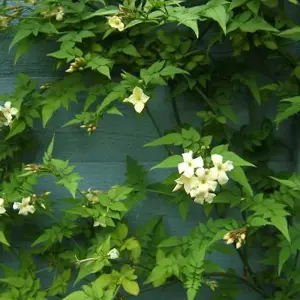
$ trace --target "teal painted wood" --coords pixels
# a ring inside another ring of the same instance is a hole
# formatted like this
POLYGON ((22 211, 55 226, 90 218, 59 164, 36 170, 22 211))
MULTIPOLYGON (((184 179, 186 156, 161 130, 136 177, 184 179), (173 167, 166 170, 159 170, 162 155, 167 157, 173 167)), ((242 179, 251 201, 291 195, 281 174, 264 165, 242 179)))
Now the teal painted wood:
MULTIPOLYGON (((122 182, 124 178, 126 156, 129 155, 141 163, 148 169, 164 158, 166 154, 164 148, 143 148, 144 144, 156 138, 157 134, 153 125, 146 115, 138 115, 133 112, 132 107, 124 106, 125 117, 106 116, 100 123, 95 133, 89 137, 80 129, 76 127, 61 127, 66 121, 70 120, 78 110, 78 106, 74 105, 69 111, 60 110, 49 123, 46 129, 42 128, 41 124, 37 124, 33 133, 39 144, 38 150, 28 156, 28 161, 40 161, 42 154, 49 143, 54 133, 56 134, 54 155, 60 158, 68 159, 77 166, 77 170, 84 178, 80 189, 95 188, 105 189, 122 182)), ((19 72, 25 72, 42 84, 60 75, 53 71, 52 60, 44 55, 54 46, 46 44, 43 48, 34 49, 23 57, 17 65, 13 67, 13 53, 7 54, 8 38, 0 37, 0 94, 13 91, 15 83, 15 75, 19 72)), ((186 222, 181 221, 176 208, 157 196, 152 195, 137 206, 129 215, 129 220, 131 224, 137 227, 152 216, 164 215, 166 228, 172 235, 182 235, 187 233, 197 224, 206 220, 201 207, 191 202, 191 208, 186 222)), ((162 131, 172 128, 175 124, 174 116, 170 112, 170 104, 167 100, 168 89, 159 89, 155 98, 149 101, 149 105, 162 131)), ((185 293, 182 287, 176 286, 169 286, 138 296, 140 300, 156 299, 161 300, 171 299, 176 300, 182 300, 186 299, 185 293)), ((199 103, 197 98, 192 100, 180 99, 179 104, 182 119, 199 127, 200 121, 194 115, 195 110, 199 110, 199 103)), ((242 274, 242 266, 239 260, 215 253, 211 258, 225 268, 232 267, 242 274)), ((38 188, 42 191, 47 190, 53 190, 52 198, 56 202, 60 197, 67 196, 67 192, 55 186, 50 178, 44 178, 38 188)), ((243 94, 236 101, 235 108, 238 114, 239 126, 248 122, 247 103, 243 94)), ((283 170, 291 169, 294 162, 286 159, 286 152, 281 155, 273 158, 273 163, 276 168, 283 170)), ((293 141, 287 133, 291 128, 292 124, 287 122, 277 133, 293 146, 293 141)), ((261 107, 261 118, 266 112, 271 115, 275 115, 271 103, 261 107)), ((154 171, 150 174, 151 180, 156 180, 166 175, 166 171, 154 171)), ((245 288, 245 295, 240 299, 261 299, 257 295, 245 288)), ((205 288, 197 299, 212 299, 212 293, 205 288)), ((52 280, 51 274, 46 275, 43 280, 52 280)), ((252 258, 255 262, 255 253, 252 258)))

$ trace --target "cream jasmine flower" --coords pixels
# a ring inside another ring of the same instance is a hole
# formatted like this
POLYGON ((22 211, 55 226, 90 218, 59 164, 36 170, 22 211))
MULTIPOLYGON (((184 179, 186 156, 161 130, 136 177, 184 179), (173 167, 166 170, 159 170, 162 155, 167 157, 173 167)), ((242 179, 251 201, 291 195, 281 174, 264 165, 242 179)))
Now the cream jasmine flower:
POLYGON ((184 161, 183 162, 178 164, 178 169, 179 173, 184 175, 186 177, 191 178, 193 175, 194 177, 194 170, 197 168, 203 168, 203 160, 201 156, 197 158, 193 159, 193 153, 194 152, 190 151, 186 153, 183 153, 182 156, 184 161))
POLYGON ((139 87, 135 87, 133 90, 132 94, 127 98, 122 101, 124 102, 128 102, 134 105, 134 108, 137 113, 141 113, 150 97, 144 94, 143 90, 140 88, 139 87))
POLYGON ((33 214, 35 212, 35 208, 34 206, 29 204, 31 200, 31 199, 30 195, 29 197, 25 198, 22 199, 22 202, 14 202, 13 207, 14 210, 19 210, 19 212, 18 214, 27 216, 28 214, 29 213, 33 214))
POLYGON ((198 179, 198 184, 197 189, 200 191, 208 192, 209 191, 215 191, 215 190, 217 186, 217 182, 215 181, 215 177, 213 173, 208 169, 198 168, 195 173, 198 179))
POLYGON ((225 234, 223 238, 226 242, 226 244, 231 244, 235 243, 235 247, 238 249, 240 248, 245 241, 246 237, 246 233, 247 229, 245 227, 240 229, 234 230, 225 234))
POLYGON ((107 255, 108 255, 108 258, 113 260, 118 259, 120 254, 118 250, 115 248, 114 248, 110 250, 107 255))
POLYGON ((4 214, 6 211, 6 209, 4 207, 4 199, 2 198, 0 198, 0 215, 4 214))
POLYGON ((119 30, 119 31, 123 31, 125 27, 125 26, 120 17, 116 16, 111 16, 113 17, 107 17, 108 21, 108 24, 113 28, 115 28, 119 30))
POLYGON ((227 175, 226 172, 230 171, 234 168, 232 162, 230 161, 225 161, 227 162, 223 163, 223 158, 222 156, 217 154, 213 154, 211 157, 214 167, 210 169, 212 173, 216 178, 219 183, 219 184, 223 185, 227 183, 228 181, 229 180, 227 175))
POLYGON ((186 193, 188 194, 190 193, 192 189, 196 187, 198 183, 198 181, 196 177, 193 177, 189 178, 183 175, 181 177, 175 180, 176 184, 176 185, 173 190, 173 192, 180 190, 183 187, 186 193))
POLYGON ((12 119, 12 116, 14 116, 18 113, 18 109, 15 108, 11 106, 11 102, 10 101, 6 101, 8 102, 5 102, 4 106, 0 106, 0 110, 2 113, 6 118, 8 120, 12 119))

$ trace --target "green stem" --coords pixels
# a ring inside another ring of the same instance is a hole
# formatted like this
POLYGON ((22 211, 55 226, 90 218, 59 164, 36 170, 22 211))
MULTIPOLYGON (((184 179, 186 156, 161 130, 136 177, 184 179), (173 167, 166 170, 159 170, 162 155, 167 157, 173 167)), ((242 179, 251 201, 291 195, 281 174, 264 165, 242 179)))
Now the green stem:
POLYGON ((219 272, 212 272, 208 273, 204 273, 204 277, 223 277, 236 279, 240 281, 245 284, 258 293, 264 298, 266 297, 264 291, 257 287, 245 278, 243 277, 237 276, 239 275, 225 273, 219 272))
POLYGON ((178 127, 182 127, 182 124, 178 110, 176 101, 175 97, 171 97, 172 108, 173 108, 175 119, 178 126, 178 127))
MULTIPOLYGON (((146 111, 155 128, 159 136, 161 137, 163 136, 153 116, 149 108, 148 107, 147 105, 146 107, 146 111)), ((172 155, 172 154, 168 147, 166 145, 165 148, 168 153, 168 155, 172 155)))
POLYGON ((150 189, 147 188, 146 191, 149 192, 160 194, 165 195, 171 197, 176 197, 174 194, 161 191, 160 190, 150 189))

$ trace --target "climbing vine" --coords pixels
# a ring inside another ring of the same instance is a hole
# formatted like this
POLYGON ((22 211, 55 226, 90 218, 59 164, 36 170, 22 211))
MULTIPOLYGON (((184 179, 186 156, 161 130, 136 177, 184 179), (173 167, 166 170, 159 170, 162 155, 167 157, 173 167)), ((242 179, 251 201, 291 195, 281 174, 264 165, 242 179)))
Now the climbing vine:
POLYGON ((283 123, 295 120, 300 108, 299 84, 300 66, 297 54, 297 43, 300 39, 300 27, 298 23, 299 5, 298 0, 214 0, 200 1, 162 0, 124 1, 98 0, 27 0, 21 1, 3 1, 0 10, 1 39, 10 38, 9 50, 14 51, 15 65, 34 47, 38 49, 48 42, 52 51, 45 53, 51 61, 58 74, 59 78, 40 83, 24 73, 18 74, 14 93, 0 95, 0 238, 2 257, 13 256, 18 265, 13 268, 7 259, 0 261, 0 299, 120 300, 172 284, 182 284, 188 300, 195 300, 205 286, 214 291, 211 299, 236 299, 245 293, 245 286, 253 292, 253 299, 300 299, 300 274, 298 266, 300 232, 299 221, 300 179, 294 168, 296 148, 279 135, 283 123), (125 182, 104 191, 99 187, 82 190, 81 185, 85 179, 77 172, 74 164, 55 155, 55 132, 42 158, 28 162, 25 154, 35 149, 34 132, 37 125, 47 129, 48 123, 59 110, 71 108, 76 102, 82 109, 61 126, 72 126, 81 130, 81 135, 93 135, 101 126, 101 120, 107 116, 128 118, 127 110, 150 119, 157 132, 157 139, 148 142, 145 147, 160 147, 166 150, 162 161, 148 169, 128 155, 125 182), (164 225, 168 214, 160 217, 158 208, 155 216, 137 228, 132 226, 129 211, 152 195, 174 204, 184 222, 189 216, 188 211, 200 206, 207 218, 185 236, 171 236, 164 225), (174 119, 173 128, 163 132, 150 106, 155 102, 158 107, 167 104, 174 119), (71 196, 58 200, 57 190, 37 193, 44 177, 52 177, 57 185, 67 190, 71 196), (227 268, 215 262, 212 253, 242 262, 243 269, 227 268), (271 166, 278 154, 292 166, 284 173, 271 166), (154 169, 169 169, 169 176, 154 183, 148 175, 154 169), (191 102, 193 109, 193 123, 184 113, 191 102), (157 97, 157 89, 164 89, 166 98, 157 97), (53 277, 50 283, 42 279, 46 273, 53 277), (248 116, 239 116, 239 110, 242 105, 248 116))

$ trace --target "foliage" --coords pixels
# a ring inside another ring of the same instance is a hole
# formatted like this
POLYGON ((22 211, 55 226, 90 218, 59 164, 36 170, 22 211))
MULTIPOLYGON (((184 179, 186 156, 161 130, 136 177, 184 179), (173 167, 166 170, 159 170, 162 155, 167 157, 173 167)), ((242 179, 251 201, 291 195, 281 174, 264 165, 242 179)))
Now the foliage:
POLYGON ((283 174, 271 167, 275 156, 282 154, 294 165, 294 151, 276 133, 284 121, 293 119, 300 111, 299 85, 300 64, 293 48, 300 39, 300 26, 289 12, 299 8, 299 1, 257 0, 209 0, 205 1, 157 0, 123 0, 119 2, 107 0, 26 0, 22 1, 3 1, 0 8, 0 32, 12 39, 8 50, 14 49, 15 65, 33 46, 41 49, 45 43, 53 45, 47 53, 58 75, 56 79, 39 84, 27 74, 18 73, 14 93, 0 95, 0 173, 0 245, 3 255, 13 255, 18 261, 18 267, 12 267, 8 258, 1 264, 0 299, 34 299, 97 300, 124 299, 159 287, 179 283, 185 288, 188 300, 196 299, 205 286, 214 291, 212 299, 235 299, 244 293, 244 285, 253 291, 255 299, 300 299, 300 275, 298 264, 300 245, 300 178, 292 168, 283 174), (126 116, 126 105, 136 113, 148 115, 159 135, 156 139, 145 144, 147 148, 162 147, 166 148, 166 157, 148 170, 128 155, 125 182, 105 190, 91 189, 82 191, 80 187, 85 180, 75 170, 76 166, 68 160, 57 158, 55 133, 43 157, 29 164, 24 157, 37 147, 34 130, 49 130, 58 110, 72 110, 75 104, 82 109, 62 125, 80 128, 89 135, 95 133, 105 115, 126 116), (152 194, 167 200, 177 208, 182 219, 189 219, 189 210, 200 206, 207 218, 184 236, 171 236, 165 226, 165 216, 156 215, 137 228, 131 225, 132 209, 152 194), (176 125, 163 133, 149 108, 159 87, 168 91, 168 99, 176 125), (43 177, 52 178, 57 185, 68 191, 70 197, 58 200, 48 191, 37 194, 43 177), (215 253, 228 258, 234 254, 243 263, 243 272, 212 261, 215 253), (175 169, 179 170, 154 183, 148 175, 155 169, 175 169), (196 108, 194 126, 182 113, 188 101, 196 108), (237 107, 247 107, 248 116, 245 121, 237 113, 237 107), (271 107, 275 107, 276 115, 264 113, 271 107), (257 269, 251 266, 258 258, 261 266, 257 269), (52 278, 51 283, 43 278, 46 273, 52 278), (258 249, 259 258, 250 255, 258 249))

